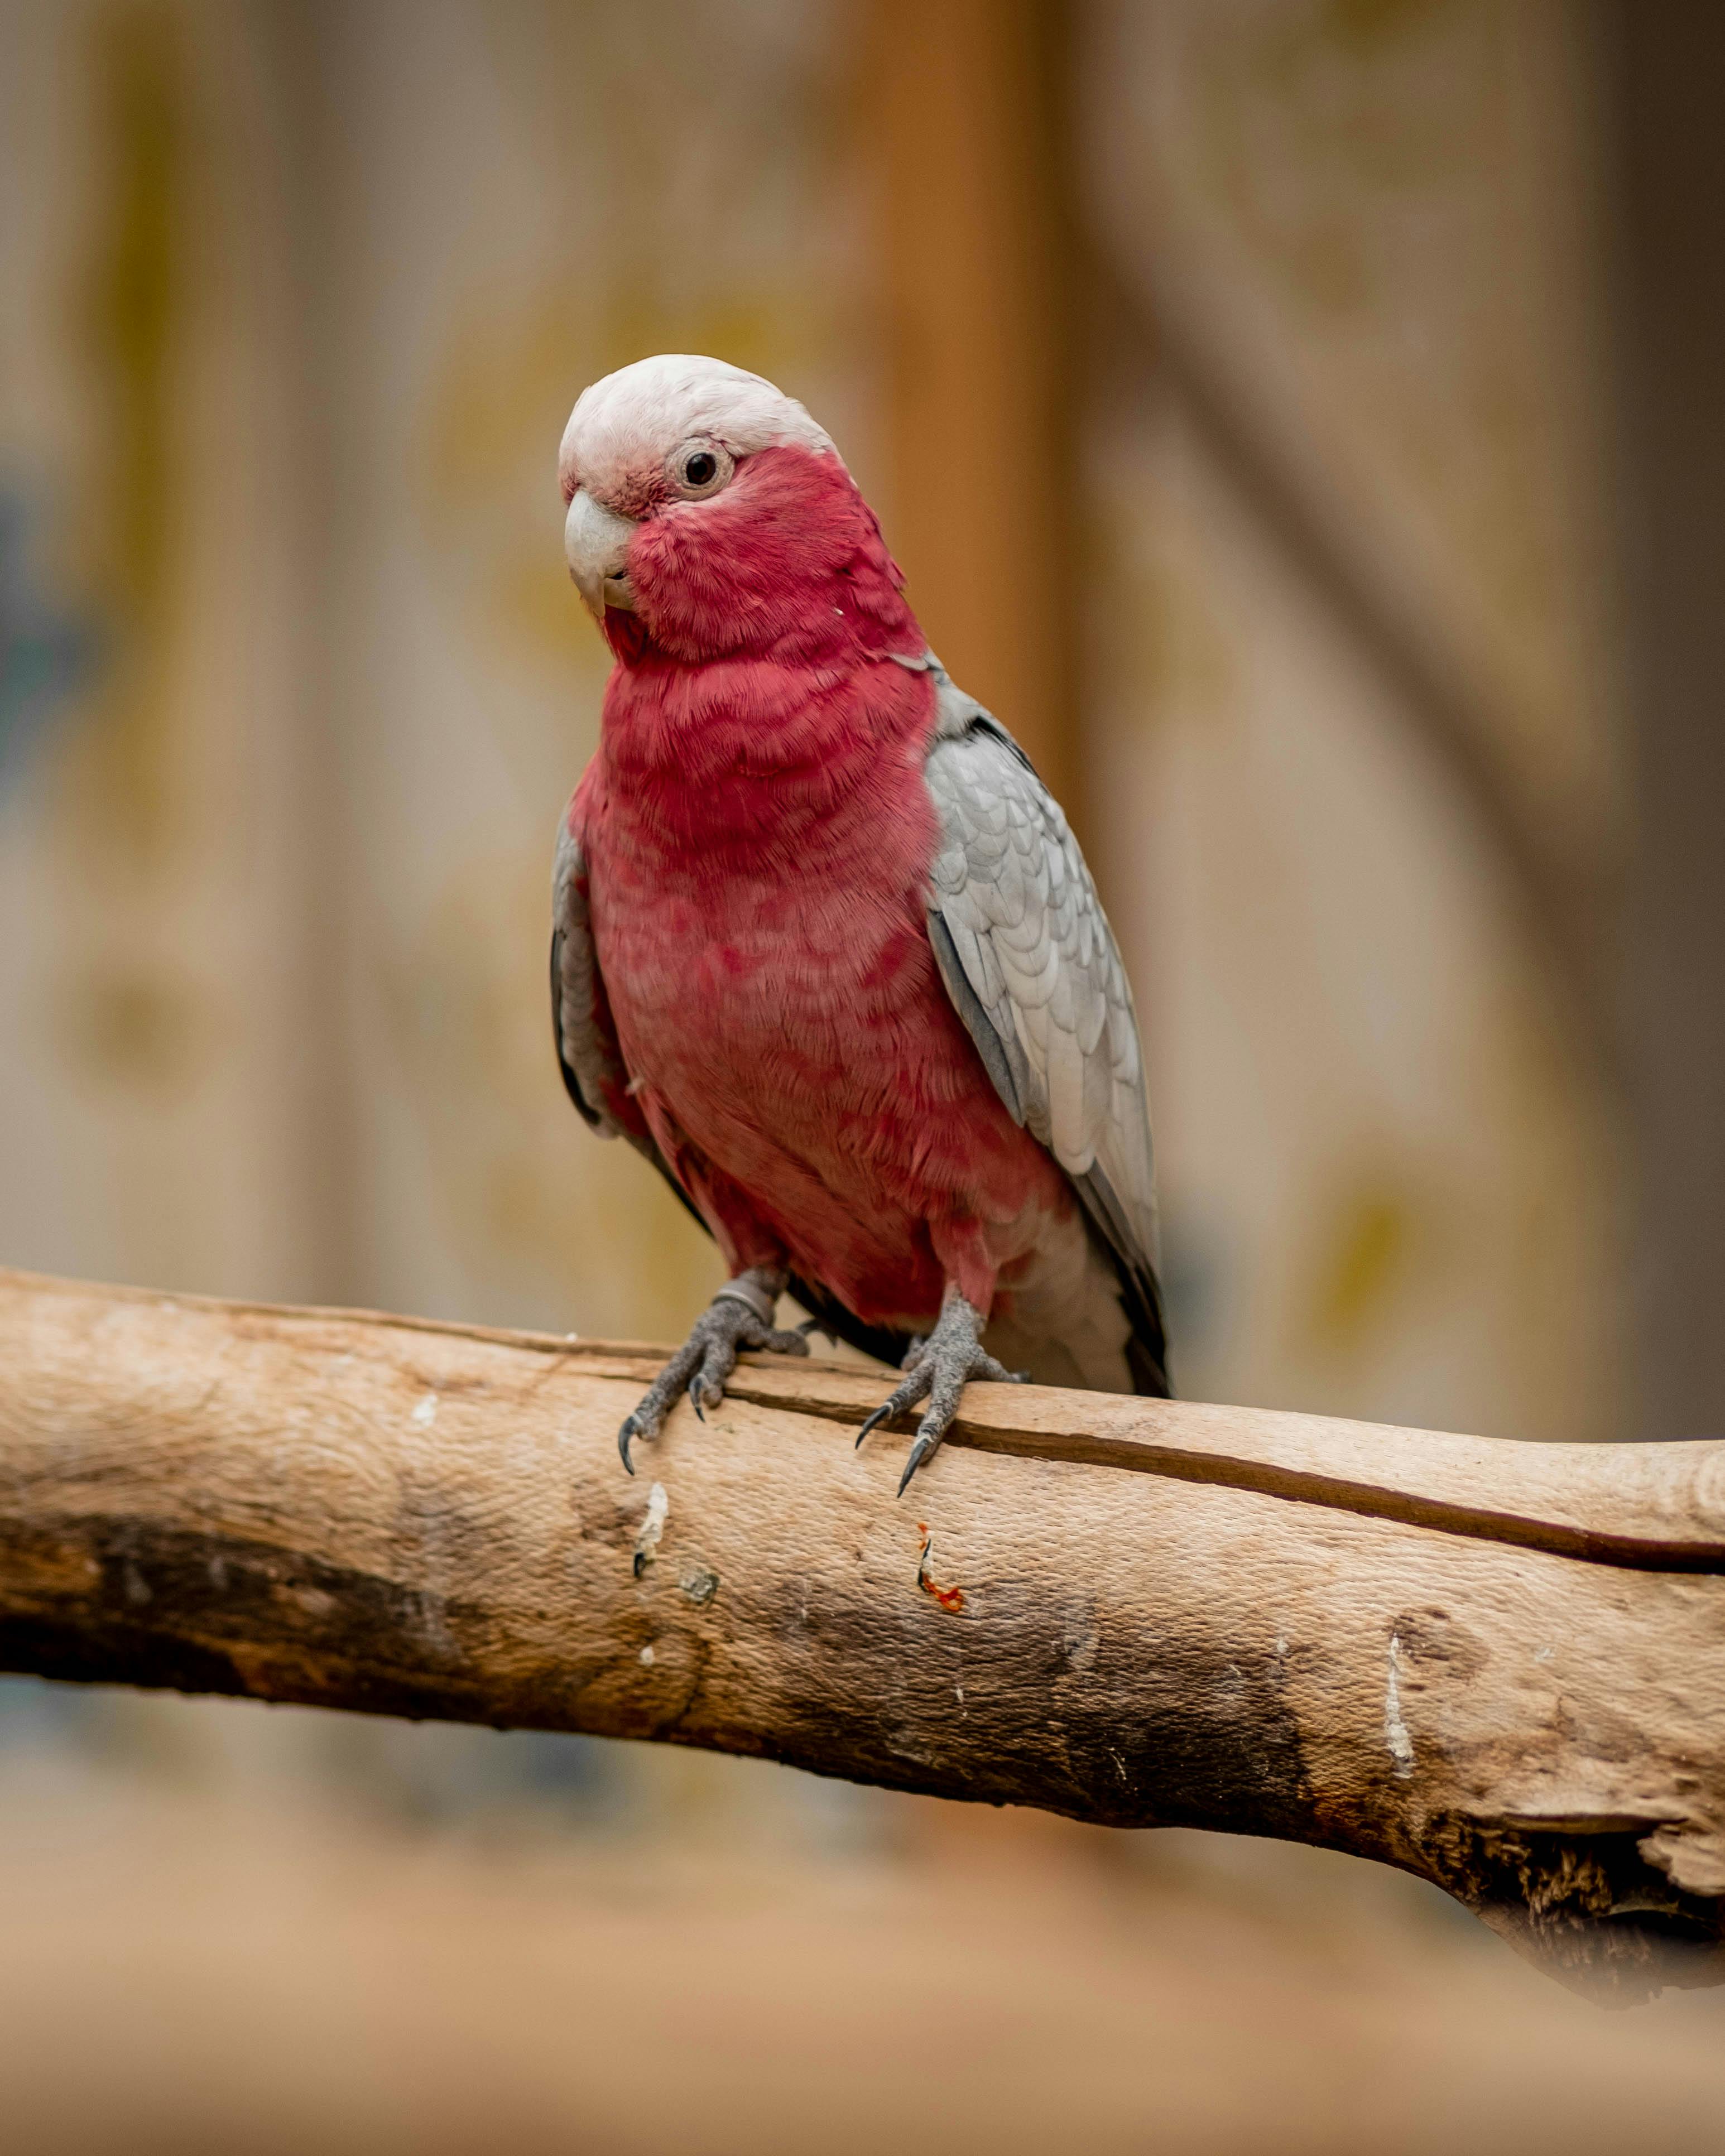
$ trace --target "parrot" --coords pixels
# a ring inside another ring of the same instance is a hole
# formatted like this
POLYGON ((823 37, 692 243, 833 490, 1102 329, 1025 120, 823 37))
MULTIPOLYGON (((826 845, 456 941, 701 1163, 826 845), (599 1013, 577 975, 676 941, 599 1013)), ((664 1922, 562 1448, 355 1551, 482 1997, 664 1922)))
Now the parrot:
POLYGON ((588 1127, 635 1147, 716 1240, 729 1276, 618 1433, 625 1468, 685 1392, 698 1417, 718 1405, 742 1348, 803 1355, 816 1329, 894 1366, 901 1378, 855 1440, 922 1408, 897 1494, 940 1447, 969 1381, 1037 1382, 1165 1398, 1169 1391, 1144 1057, 1122 957, 1065 815, 1005 726, 952 681, 922 634, 877 521, 826 431, 765 378, 713 357, 660 354, 595 381, 575 403, 558 452, 567 566, 612 655, 597 747, 561 821, 554 860, 551 981, 554 1035, 566 1091, 588 1127), (782 1330, 777 1306, 788 1293, 810 1317, 782 1330))

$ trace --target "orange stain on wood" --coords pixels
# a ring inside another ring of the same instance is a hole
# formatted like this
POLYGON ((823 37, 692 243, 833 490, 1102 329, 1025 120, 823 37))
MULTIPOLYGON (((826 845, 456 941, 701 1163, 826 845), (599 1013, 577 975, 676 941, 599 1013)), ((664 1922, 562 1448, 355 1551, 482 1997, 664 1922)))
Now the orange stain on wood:
POLYGON ((930 1577, 926 1568, 932 1539, 926 1524, 918 1522, 918 1532, 923 1537, 918 1558, 917 1586, 947 1614, 957 1614, 964 1609, 966 1598, 963 1589, 956 1586, 942 1588, 930 1577))

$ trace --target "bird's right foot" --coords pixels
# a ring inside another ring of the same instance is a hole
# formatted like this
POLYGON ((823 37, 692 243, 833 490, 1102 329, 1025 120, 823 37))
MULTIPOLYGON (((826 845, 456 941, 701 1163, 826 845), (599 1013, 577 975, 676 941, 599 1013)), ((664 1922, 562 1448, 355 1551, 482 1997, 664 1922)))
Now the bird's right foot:
POLYGON ((723 1401, 725 1384, 743 1347, 805 1357, 810 1351, 802 1332, 777 1330, 773 1322, 776 1304, 787 1283, 787 1275, 764 1266, 750 1268, 720 1290, 619 1432, 619 1450, 625 1469, 634 1474, 630 1447, 636 1438, 655 1439, 677 1398, 686 1389, 697 1417, 723 1401))
POLYGON ((1009 1371, 979 1345, 984 1316, 955 1288, 949 1288, 937 1322, 927 1339, 914 1345, 905 1358, 903 1382, 861 1424, 855 1443, 858 1449, 875 1429, 927 1399, 928 1402, 899 1482, 897 1494, 901 1496, 911 1477, 941 1444, 956 1414, 965 1384, 973 1378, 1006 1383, 1026 1383, 1025 1373, 1009 1371))

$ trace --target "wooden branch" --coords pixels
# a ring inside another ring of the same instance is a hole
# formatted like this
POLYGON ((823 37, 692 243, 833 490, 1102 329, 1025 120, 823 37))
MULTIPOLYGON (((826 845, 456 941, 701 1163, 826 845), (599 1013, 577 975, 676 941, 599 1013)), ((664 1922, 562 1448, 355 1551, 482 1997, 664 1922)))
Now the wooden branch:
POLYGON ((1719 1981, 1725 1897, 1725 1444, 1538 1447, 1231 1409, 977 1385, 952 1444, 895 1503, 904 1439, 849 1440, 882 1385, 861 1370, 752 1358, 704 1429, 680 1409, 630 1481, 614 1440, 657 1352, 367 1315, 221 1304, 0 1273, 0 1666, 49 1676, 700 1744, 903 1789, 1046 1808, 1107 1825, 1183 1824, 1316 1842, 1404 1866, 1440 1883, 1564 1979, 1633 1998, 1671 1981, 1719 1981), (1661 1941, 1689 1943, 1676 1975, 1661 1941))

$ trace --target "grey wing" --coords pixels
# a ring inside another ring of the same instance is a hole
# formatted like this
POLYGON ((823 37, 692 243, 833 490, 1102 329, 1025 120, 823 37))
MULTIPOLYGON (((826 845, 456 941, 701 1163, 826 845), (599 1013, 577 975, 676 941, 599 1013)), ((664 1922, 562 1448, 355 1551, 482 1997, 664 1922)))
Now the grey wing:
POLYGON ((931 940, 945 984, 1008 1110, 1053 1154, 1114 1261, 1137 1351, 1129 1356, 1140 1392, 1167 1393, 1166 1348, 1157 1269, 1158 1238, 1152 1145, 1141 1042, 1124 964, 1081 854, 1060 809, 1012 737, 980 706, 958 690, 931 656, 939 716, 925 776, 940 822, 941 840, 932 870, 928 919, 931 940))
MULTIPOLYGON (((572 1101, 592 1128, 607 1137, 621 1134, 623 1127, 606 1104, 626 1091, 629 1081, 600 976, 592 934, 585 861, 580 843, 566 817, 560 827, 554 864, 551 981, 553 1026, 561 1070, 572 1101)), ((639 1145, 639 1136, 628 1133, 639 1145)))

